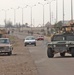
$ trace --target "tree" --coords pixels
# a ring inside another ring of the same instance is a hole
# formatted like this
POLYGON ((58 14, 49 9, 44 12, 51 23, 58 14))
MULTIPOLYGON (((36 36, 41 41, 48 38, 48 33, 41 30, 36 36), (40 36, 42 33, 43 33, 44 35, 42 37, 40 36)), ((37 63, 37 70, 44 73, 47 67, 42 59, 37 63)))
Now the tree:
POLYGON ((62 27, 62 23, 63 25, 62 21, 58 21, 60 22, 54 24, 55 33, 56 32, 58 32, 62 27))
POLYGON ((50 28, 51 25, 48 21, 45 25, 45 26, 47 29, 47 35, 51 35, 50 34, 51 30, 50 32, 51 26, 50 28))
POLYGON ((5 27, 8 28, 13 27, 12 22, 11 21, 7 21, 5 27))

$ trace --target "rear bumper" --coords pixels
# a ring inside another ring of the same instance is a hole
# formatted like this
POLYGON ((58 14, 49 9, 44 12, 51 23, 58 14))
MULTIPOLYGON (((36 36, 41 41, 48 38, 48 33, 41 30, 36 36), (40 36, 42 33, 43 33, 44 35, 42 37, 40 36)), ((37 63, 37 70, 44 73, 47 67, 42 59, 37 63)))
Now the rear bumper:
POLYGON ((25 45, 35 45, 37 43, 35 42, 26 42, 25 45))
POLYGON ((39 38, 36 40, 45 40, 43 38, 39 38))

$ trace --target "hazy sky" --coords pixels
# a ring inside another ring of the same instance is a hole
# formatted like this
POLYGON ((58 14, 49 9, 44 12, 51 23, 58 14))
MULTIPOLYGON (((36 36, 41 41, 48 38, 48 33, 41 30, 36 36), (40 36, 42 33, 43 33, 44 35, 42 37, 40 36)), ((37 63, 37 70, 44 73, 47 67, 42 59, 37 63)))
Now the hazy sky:
MULTIPOLYGON (((39 2, 43 4, 47 3, 49 1, 50 3, 51 0, 43 1, 45 0, 0 0, 0 24, 3 24, 4 26, 5 12, 6 10, 7 15, 6 13, 6 20, 8 21, 9 20, 13 22, 14 25, 14 10, 13 9, 15 9, 16 9, 16 19, 16 23, 20 23, 21 25, 22 21, 22 9, 18 9, 16 8, 20 7, 25 7, 25 4, 31 6, 35 5, 36 3, 36 6, 32 7, 33 11, 32 9, 32 24, 36 26, 41 25, 43 24, 43 6, 40 4, 37 3, 39 2), (1 10, 4 9, 5 11, 1 10), (14 8, 12 9, 10 8, 14 8)), ((65 11, 64 9, 65 17, 64 15, 65 19, 66 20, 70 20, 71 18, 71 0, 64 0, 65 5, 64 7, 65 11)), ((31 23, 31 8, 29 7, 25 8, 24 8, 23 13, 23 22, 24 24, 27 23, 30 25, 31 23)), ((51 2, 51 22, 54 23, 55 23, 56 19, 56 1, 57 0, 51 2)), ((50 16, 49 9, 49 4, 46 4, 44 7, 44 23, 45 25, 49 20, 50 22, 50 18, 49 14, 50 16)), ((63 10, 62 12, 63 9, 62 6, 63 5, 62 2, 63 0, 58 0, 58 14, 57 18, 58 16, 58 21, 62 20, 63 15, 62 17, 63 10)))

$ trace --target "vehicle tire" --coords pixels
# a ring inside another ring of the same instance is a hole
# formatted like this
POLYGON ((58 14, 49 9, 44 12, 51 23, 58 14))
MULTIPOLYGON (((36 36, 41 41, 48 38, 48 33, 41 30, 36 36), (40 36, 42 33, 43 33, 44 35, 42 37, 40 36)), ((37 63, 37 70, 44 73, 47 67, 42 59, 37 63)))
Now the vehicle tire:
POLYGON ((65 52, 61 53, 60 52, 60 56, 64 57, 65 56, 65 52))
POLYGON ((71 48, 71 52, 73 58, 74 56, 74 48, 71 48))
POLYGON ((12 51, 8 52, 9 57, 11 54, 12 56, 12 51))
POLYGON ((33 45, 36 46, 36 43, 33 45))
POLYGON ((47 56, 50 58, 54 57, 54 55, 52 49, 48 48, 47 52, 47 56))
POLYGON ((25 43, 24 46, 27 46, 25 43))

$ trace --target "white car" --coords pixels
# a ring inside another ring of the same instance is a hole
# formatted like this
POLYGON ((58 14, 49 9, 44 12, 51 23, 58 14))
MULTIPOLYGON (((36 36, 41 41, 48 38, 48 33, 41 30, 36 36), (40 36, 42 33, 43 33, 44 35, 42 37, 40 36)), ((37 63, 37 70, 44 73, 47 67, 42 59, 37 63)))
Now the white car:
POLYGON ((34 36, 27 36, 24 41, 24 46, 31 45, 37 46, 36 45, 36 40, 34 36))
POLYGON ((13 48, 11 44, 10 45, 10 41, 9 38, 0 38, 0 53, 7 53, 9 55, 13 54, 12 53, 13 48))

